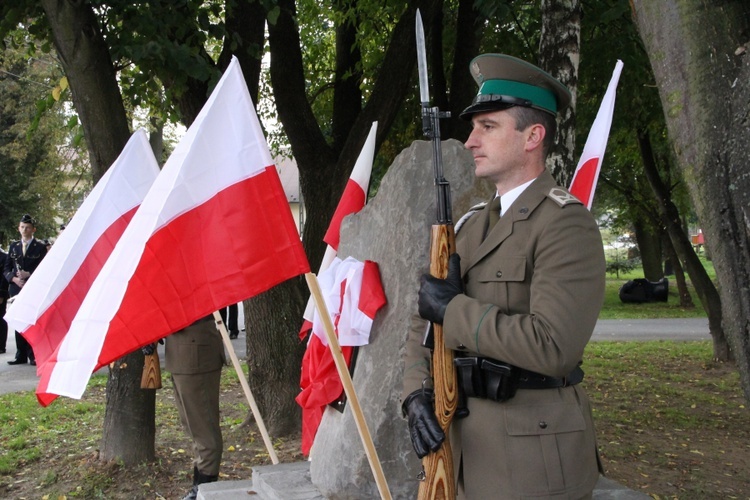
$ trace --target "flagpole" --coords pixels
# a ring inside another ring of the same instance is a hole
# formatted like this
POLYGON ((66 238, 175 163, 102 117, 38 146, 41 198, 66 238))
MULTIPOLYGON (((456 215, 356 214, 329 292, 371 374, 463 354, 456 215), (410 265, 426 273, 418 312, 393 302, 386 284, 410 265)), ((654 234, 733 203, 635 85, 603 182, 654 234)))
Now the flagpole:
POLYGON ((366 454, 382 500, 388 500, 392 498, 388 488, 384 473, 370 434, 345 360, 342 353, 340 344, 334 332, 334 328, 315 273, 306 273, 305 278, 322 320, 329 346, 349 404, 354 416, 355 422, 365 449, 366 454))
POLYGON ((279 460, 276 454, 265 426, 248 383, 235 352, 225 325, 218 310, 213 315, 222 337, 223 342, 227 349, 247 399, 256 422, 273 464, 278 464, 279 460))

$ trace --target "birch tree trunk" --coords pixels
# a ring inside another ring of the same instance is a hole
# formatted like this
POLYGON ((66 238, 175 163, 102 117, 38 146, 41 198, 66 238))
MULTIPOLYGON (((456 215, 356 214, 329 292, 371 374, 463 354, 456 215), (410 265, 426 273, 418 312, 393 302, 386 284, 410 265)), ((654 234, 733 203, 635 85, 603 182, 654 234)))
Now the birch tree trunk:
POLYGON ((750 127, 747 120, 750 109, 750 45, 750 2, 739 0, 716 2, 704 0, 632 0, 637 25, 650 59, 666 118, 671 141, 711 251, 719 285, 724 330, 734 354, 746 398, 750 400, 750 147, 750 127))
POLYGON ((554 146, 547 161, 547 165, 554 178, 563 186, 569 185, 577 163, 574 157, 575 149, 575 125, 579 61, 580 53, 580 31, 581 9, 579 0, 541 0, 542 28, 539 55, 539 65, 567 86, 572 95, 571 105, 560 113, 554 146))

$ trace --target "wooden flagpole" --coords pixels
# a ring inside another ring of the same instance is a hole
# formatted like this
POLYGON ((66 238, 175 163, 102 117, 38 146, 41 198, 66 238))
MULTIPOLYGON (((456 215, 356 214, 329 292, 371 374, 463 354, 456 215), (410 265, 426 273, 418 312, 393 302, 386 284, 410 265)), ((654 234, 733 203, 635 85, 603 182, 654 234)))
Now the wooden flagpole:
POLYGON ((382 500, 391 500, 391 495, 388 488, 384 473, 370 434, 347 366, 326 305, 316 275, 312 273, 306 273, 305 277, 316 307, 320 314, 330 349, 346 395, 348 403, 352 411, 369 463, 377 484, 382 500))
POLYGON ((251 391, 248 383, 235 352, 225 325, 218 310, 213 315, 222 337, 222 339, 231 359, 254 417, 273 464, 278 464, 279 460, 276 454, 254 398, 251 391))

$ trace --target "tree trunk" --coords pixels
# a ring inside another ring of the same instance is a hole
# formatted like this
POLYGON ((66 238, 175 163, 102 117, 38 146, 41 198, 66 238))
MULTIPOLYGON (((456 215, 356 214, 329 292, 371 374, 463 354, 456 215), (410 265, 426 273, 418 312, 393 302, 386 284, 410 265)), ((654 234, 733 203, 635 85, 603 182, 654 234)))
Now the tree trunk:
POLYGON ((130 131, 115 73, 108 49, 100 31, 95 15, 89 2, 73 2, 61 0, 42 0, 42 5, 48 19, 56 49, 59 55, 69 83, 75 108, 80 118, 88 148, 94 181, 98 181, 118 156, 130 137, 130 131))
POLYGON ((478 89, 469 71, 470 61, 479 54, 482 38, 481 33, 482 19, 478 10, 474 8, 474 0, 459 0, 456 25, 456 39, 461 43, 456 43, 450 80, 450 97, 448 109, 453 119, 445 121, 445 124, 441 124, 441 131, 444 138, 453 138, 465 142, 471 131, 471 124, 467 121, 455 118, 471 103, 478 89))
POLYGON ((663 246, 671 266, 675 277, 676 284, 677 284, 680 307, 693 309, 695 306, 688 288, 682 266, 669 236, 665 233, 663 246))
POLYGON ((139 388, 144 362, 144 355, 138 350, 111 364, 106 393, 107 399, 101 449, 99 458, 103 461, 119 461, 132 465, 153 461, 155 457, 155 390, 139 388))
MULTIPOLYGON (((94 181, 98 181, 104 173, 117 158, 130 137, 130 132, 113 65, 90 3, 55 0, 44 0, 42 4, 51 28, 54 42, 69 81, 75 107, 80 117, 89 151, 94 181)), ((100 456, 101 460, 119 460, 126 464, 134 464, 154 459, 155 411, 155 392, 140 390, 140 384, 143 355, 138 351, 114 363, 115 369, 111 370, 107 386, 107 398, 103 436, 100 456)))
POLYGON ((287 281, 258 296, 244 302, 246 318, 254 318, 246 323, 249 376, 249 384, 258 405, 259 410, 271 436, 282 437, 300 430, 301 409, 294 399, 299 394, 300 368, 306 345, 299 340, 297 333, 302 321, 302 313, 307 299, 301 292, 305 282, 302 276, 287 281))
POLYGON ((657 281, 663 277, 661 235, 655 231, 645 222, 637 218, 633 224, 645 278, 650 281, 657 281))
POLYGON ((721 301, 717 290, 699 259, 692 246, 689 238, 682 227, 678 209, 671 199, 669 191, 658 174, 649 136, 645 130, 638 129, 637 136, 644 167, 644 171, 657 199, 662 220, 680 262, 687 272, 700 299, 702 305, 708 316, 709 322, 709 328, 713 341, 715 359, 726 361, 732 359, 722 327, 721 301))
POLYGON ((574 157, 575 149, 575 125, 580 47, 580 27, 581 13, 580 0, 541 0, 542 28, 539 62, 540 67, 546 70, 568 87, 572 95, 571 105, 561 112, 558 118, 558 126, 553 147, 547 162, 550 171, 560 185, 569 186, 577 163, 574 157))

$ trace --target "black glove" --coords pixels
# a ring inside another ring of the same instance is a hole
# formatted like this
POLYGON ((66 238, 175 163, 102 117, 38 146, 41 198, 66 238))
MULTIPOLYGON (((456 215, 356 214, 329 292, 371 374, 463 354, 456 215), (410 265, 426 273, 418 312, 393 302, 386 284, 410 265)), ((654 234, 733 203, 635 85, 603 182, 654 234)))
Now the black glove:
POLYGON ((141 349, 143 354, 145 355, 149 355, 153 354, 156 350, 157 345, 155 341, 154 343, 148 344, 142 347, 141 349))
POLYGON ((408 424, 411 441, 417 456, 421 459, 429 453, 439 450, 445 438, 445 434, 440 426, 434 413, 433 402, 433 391, 430 389, 420 389, 408 395, 401 407, 405 416, 408 416, 408 424))
POLYGON ((449 302, 457 295, 463 293, 463 289, 460 268, 460 256, 455 253, 450 256, 447 277, 443 279, 436 278, 428 274, 422 276, 418 299, 418 312, 421 317, 437 324, 442 324, 444 319, 445 311, 449 302))
MULTIPOLYGON (((146 355, 150 355, 152 354, 156 351, 157 345, 156 341, 155 343, 148 344, 142 347, 141 349, 143 354, 146 355)), ((161 339, 157 342, 160 344, 164 344, 164 341, 165 340, 161 339)))

